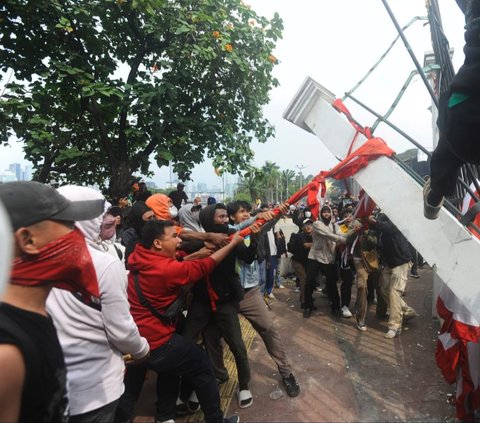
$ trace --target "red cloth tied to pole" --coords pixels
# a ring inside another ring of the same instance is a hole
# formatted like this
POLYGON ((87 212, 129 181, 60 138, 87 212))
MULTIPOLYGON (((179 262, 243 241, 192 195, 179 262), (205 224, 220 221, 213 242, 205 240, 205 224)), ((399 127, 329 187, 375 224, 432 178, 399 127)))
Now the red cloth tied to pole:
MULTIPOLYGON (((314 217, 318 216, 320 206, 319 195, 324 198, 326 194, 326 178, 343 179, 352 176, 365 167, 372 161, 382 156, 391 157, 395 152, 380 138, 370 138, 361 146, 356 150, 350 154, 329 171, 322 171, 316 176, 305 186, 285 201, 290 204, 294 204, 302 198, 307 196, 307 203, 314 217)), ((241 236, 246 236, 251 233, 250 228, 245 228, 240 233, 241 236)), ((279 207, 272 210, 276 216, 280 213, 279 207)), ((263 219, 259 219, 255 222, 262 225, 266 222, 263 219)))

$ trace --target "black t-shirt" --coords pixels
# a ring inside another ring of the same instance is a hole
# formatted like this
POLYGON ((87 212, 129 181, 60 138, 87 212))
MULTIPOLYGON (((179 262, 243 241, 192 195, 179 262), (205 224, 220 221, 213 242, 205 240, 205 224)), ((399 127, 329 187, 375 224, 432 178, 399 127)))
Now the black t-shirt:
POLYGON ((304 232, 301 232, 297 234, 295 241, 295 251, 292 258, 294 260, 306 264, 308 260, 308 255, 310 250, 305 248, 304 245, 306 243, 313 243, 312 235, 304 232))
POLYGON ((188 199, 188 198, 187 194, 183 191, 181 191, 175 190, 177 191, 173 191, 168 195, 177 209, 181 209, 182 204, 183 199, 186 203, 188 199))
POLYGON ((23 423, 30 422, 34 423, 68 422, 68 401, 66 385, 66 370, 63 353, 51 318, 37 313, 24 310, 5 303, 0 303, 0 321, 5 323, 0 323, 0 344, 12 344, 17 346, 22 352, 26 368, 26 373, 22 397, 19 421, 23 423), (5 325, 10 328, 12 321, 14 331, 6 329, 5 325))

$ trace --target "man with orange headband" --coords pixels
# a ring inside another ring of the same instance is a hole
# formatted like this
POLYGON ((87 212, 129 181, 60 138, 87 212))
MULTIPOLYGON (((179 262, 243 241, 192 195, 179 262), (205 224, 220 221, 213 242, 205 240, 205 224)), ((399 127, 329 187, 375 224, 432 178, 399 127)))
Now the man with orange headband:
POLYGON ((0 184, 0 199, 4 205, 13 227, 14 253, 10 282, 1 298, 0 307, 0 403, 0 421, 20 422, 62 422, 68 420, 68 400, 66 394, 66 373, 64 359, 55 328, 46 311, 45 302, 53 286, 81 293, 85 299, 99 296, 96 274, 83 235, 74 228, 73 222, 92 219, 103 212, 103 201, 88 201, 70 202, 51 187, 35 182, 22 181, 0 184))
MULTIPOLYGON (((147 199, 145 203, 154 213, 157 219, 162 220, 167 220, 174 219, 177 215, 178 211, 169 197, 164 194, 154 194, 147 199)), ((184 230, 180 227, 177 227, 177 233, 180 238, 185 241, 197 240, 211 243, 218 247, 222 247, 228 243, 229 239, 227 235, 222 233, 200 232, 189 231, 184 230)))

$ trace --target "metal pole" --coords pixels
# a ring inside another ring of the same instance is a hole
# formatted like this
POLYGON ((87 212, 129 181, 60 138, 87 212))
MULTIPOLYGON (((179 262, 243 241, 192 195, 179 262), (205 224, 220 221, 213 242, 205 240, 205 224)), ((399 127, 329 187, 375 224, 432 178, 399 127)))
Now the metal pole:
POLYGON ((395 125, 376 112, 354 97, 348 94, 347 97, 375 116, 378 120, 383 122, 389 126, 400 134, 408 140, 429 157, 431 157, 431 153, 424 147, 403 131, 395 125))
POLYGON ((393 13, 388 4, 387 0, 381 0, 385 7, 395 27, 396 27, 397 31, 401 38, 412 60, 428 91, 432 98, 432 100, 438 109, 438 101, 432 88, 427 79, 420 64, 414 54, 412 49, 401 28, 393 13))

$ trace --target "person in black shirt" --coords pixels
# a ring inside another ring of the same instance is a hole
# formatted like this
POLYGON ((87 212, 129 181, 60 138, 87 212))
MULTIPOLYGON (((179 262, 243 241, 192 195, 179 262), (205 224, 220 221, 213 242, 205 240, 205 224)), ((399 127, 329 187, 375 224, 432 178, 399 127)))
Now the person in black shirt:
POLYGON ((104 201, 81 201, 72 203, 51 187, 37 182, 20 181, 0 184, 0 200, 4 205, 13 227, 12 236, 15 243, 15 254, 9 283, 0 299, 0 421, 41 423, 66 422, 68 418, 68 403, 66 387, 66 372, 63 354, 52 320, 46 312, 45 303, 52 286, 83 293, 84 298, 100 295, 95 271, 83 236, 73 225, 74 220, 88 220, 100 215, 104 208, 104 201))
POLYGON ((186 204, 188 200, 188 197, 184 190, 185 185, 181 182, 177 184, 177 189, 174 191, 170 192, 168 196, 169 196, 177 210, 181 208, 183 200, 186 204))
POLYGON ((313 221, 310 219, 305 219, 302 227, 303 231, 295 235, 293 250, 293 255, 291 258, 292 266, 299 280, 300 290, 300 297, 301 307, 304 308, 305 302, 306 267, 308 260, 308 254, 313 241, 312 239, 313 225, 313 221))

